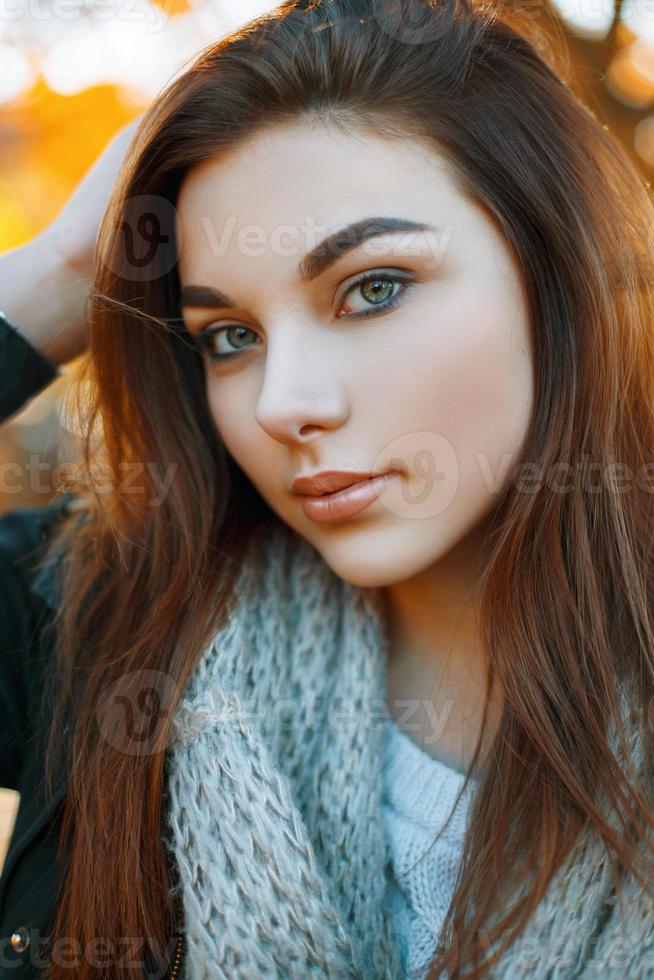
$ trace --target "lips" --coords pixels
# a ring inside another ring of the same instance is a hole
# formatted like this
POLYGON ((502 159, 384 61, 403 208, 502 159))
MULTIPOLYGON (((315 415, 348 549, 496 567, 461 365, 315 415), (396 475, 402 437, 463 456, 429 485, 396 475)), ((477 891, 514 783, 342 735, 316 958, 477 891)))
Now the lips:
POLYGON ((352 519, 363 513, 374 501, 378 499, 391 482, 399 478, 397 470, 388 472, 359 480, 343 489, 317 495, 300 495, 302 508, 306 516, 318 524, 338 523, 352 519))
POLYGON ((302 476, 295 479, 291 486, 292 492, 306 496, 317 497, 336 492, 383 474, 381 473, 337 471, 322 471, 312 476, 302 476))

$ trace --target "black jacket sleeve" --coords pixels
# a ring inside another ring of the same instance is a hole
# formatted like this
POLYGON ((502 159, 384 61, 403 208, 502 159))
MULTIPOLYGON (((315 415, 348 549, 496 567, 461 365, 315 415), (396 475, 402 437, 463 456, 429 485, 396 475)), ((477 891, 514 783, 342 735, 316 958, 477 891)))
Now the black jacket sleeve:
MULTIPOLYGON (((15 789, 19 787, 31 722, 30 709, 34 692, 39 686, 44 652, 40 644, 40 628, 50 610, 47 604, 32 588, 49 528, 56 517, 67 505, 71 495, 63 495, 61 499, 42 507, 18 507, 0 516, 0 786, 15 789)), ((12 415, 59 374, 59 369, 36 350, 4 315, 0 313, 0 423, 12 415)))
POLYGON ((16 412, 27 402, 60 374, 58 367, 33 347, 5 315, 0 310, 0 423, 16 412))

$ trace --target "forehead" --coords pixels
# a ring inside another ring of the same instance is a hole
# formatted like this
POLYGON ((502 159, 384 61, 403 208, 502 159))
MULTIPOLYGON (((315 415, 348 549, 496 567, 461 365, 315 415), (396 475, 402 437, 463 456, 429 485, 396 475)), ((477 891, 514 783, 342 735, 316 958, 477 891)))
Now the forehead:
POLYGON ((397 214, 416 221, 448 222, 456 205, 466 206, 458 194, 446 160, 435 151, 413 140, 393 140, 364 132, 344 133, 326 125, 271 127, 224 154, 198 163, 185 176, 177 200, 177 224, 179 239, 196 269, 201 256, 237 259, 276 251, 278 257, 300 258, 331 231, 372 214, 397 214))

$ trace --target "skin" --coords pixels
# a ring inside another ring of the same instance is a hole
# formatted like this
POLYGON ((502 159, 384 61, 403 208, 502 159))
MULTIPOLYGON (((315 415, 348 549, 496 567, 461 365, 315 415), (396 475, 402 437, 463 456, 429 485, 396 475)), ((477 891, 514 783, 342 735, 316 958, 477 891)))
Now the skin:
POLYGON ((1 308, 29 343, 55 364, 63 365, 86 349, 88 343, 86 309, 94 273, 96 244, 99 226, 107 205, 108 197, 131 141, 142 120, 141 115, 116 133, 86 173, 69 200, 53 222, 26 244, 2 253, 0 257, 1 308))
MULTIPOLYGON (((336 574, 356 586, 382 588, 392 626, 387 695, 392 716, 428 753, 463 771, 468 765, 477 739, 483 704, 485 659, 477 637, 477 608, 470 594, 485 560, 485 523, 524 441, 533 405, 533 355, 529 314, 517 260, 490 214, 460 192, 446 160, 429 146, 306 123, 271 127, 222 157, 201 162, 187 174, 179 194, 177 219, 180 283, 214 287, 237 301, 237 309, 205 309, 185 304, 182 312, 191 333, 219 325, 247 328, 213 337, 212 351, 236 353, 228 362, 206 361, 207 393, 212 416, 228 450, 279 517, 315 546, 336 574), (392 465, 401 469, 379 499, 357 516, 341 523, 319 524, 307 517, 289 485, 295 476, 327 469, 381 472, 392 465), (443 233, 384 234, 345 254, 312 283, 300 282, 297 266, 307 252, 331 232, 368 217, 394 217, 432 224, 443 233), (368 286, 350 287, 359 272, 408 275, 410 288, 382 279, 380 296, 368 286), (366 310, 376 313, 365 320, 354 316, 366 310), (275 239, 281 227, 296 233, 275 239), (380 312, 402 293, 391 311, 380 312), (251 238, 238 236, 249 225, 251 238)), ((492 701, 495 721, 500 701, 492 701)))

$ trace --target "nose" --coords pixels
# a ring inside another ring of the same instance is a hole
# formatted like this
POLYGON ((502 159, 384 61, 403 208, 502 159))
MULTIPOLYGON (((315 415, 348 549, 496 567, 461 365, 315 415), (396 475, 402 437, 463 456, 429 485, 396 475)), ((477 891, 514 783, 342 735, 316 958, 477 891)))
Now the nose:
POLYGON ((327 356, 314 339, 312 343, 306 336, 302 342, 294 330, 283 342, 278 335, 278 343, 269 345, 263 382, 257 403, 255 417, 260 426, 274 439, 285 444, 308 442, 324 431, 338 428, 348 419, 349 411, 347 395, 332 365, 334 359, 327 356))

